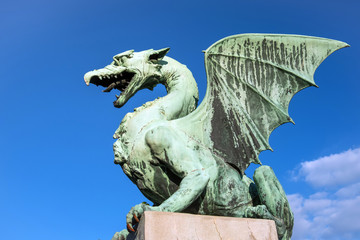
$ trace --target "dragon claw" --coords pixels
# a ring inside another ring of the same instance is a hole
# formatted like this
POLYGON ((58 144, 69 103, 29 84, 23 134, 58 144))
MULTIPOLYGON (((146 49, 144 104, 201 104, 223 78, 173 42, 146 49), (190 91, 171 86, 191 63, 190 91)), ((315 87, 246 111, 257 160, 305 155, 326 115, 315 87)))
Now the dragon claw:
POLYGON ((129 223, 127 225, 127 229, 132 232, 136 232, 135 231, 129 223))
POLYGON ((138 218, 134 213, 133 216, 133 217, 138 224, 140 222, 138 218))

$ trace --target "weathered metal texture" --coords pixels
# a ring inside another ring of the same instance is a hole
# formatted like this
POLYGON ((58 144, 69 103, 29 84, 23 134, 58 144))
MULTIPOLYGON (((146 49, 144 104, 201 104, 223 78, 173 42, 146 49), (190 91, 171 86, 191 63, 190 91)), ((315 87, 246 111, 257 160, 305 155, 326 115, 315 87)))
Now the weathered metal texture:
POLYGON ((151 50, 136 52, 132 50, 114 56, 112 63, 104 68, 85 73, 85 82, 106 87, 105 92, 117 89, 121 91, 120 96, 116 96, 114 107, 121 107, 138 91, 145 88, 151 89, 158 84, 164 84, 168 92, 166 96, 147 103, 125 116, 114 135, 116 141, 114 145, 115 163, 120 165, 124 172, 146 197, 152 201, 155 205, 139 204, 131 209, 126 218, 128 229, 116 235, 123 239, 133 230, 134 224, 142 215, 145 210, 152 211, 183 212, 201 214, 270 219, 275 221, 279 239, 290 239, 293 225, 293 216, 285 194, 272 169, 266 166, 260 166, 254 175, 254 182, 243 173, 251 162, 259 163, 258 154, 265 149, 270 149, 268 139, 272 131, 281 124, 292 121, 288 114, 289 103, 294 94, 306 87, 316 85, 313 79, 314 71, 323 60, 335 50, 348 46, 346 43, 332 40, 312 37, 289 35, 244 34, 229 37, 218 41, 205 51, 205 59, 208 81, 207 91, 204 100, 196 110, 198 92, 195 80, 185 65, 165 56, 169 49, 151 50))
POLYGON ((281 124, 292 121, 288 113, 288 108, 291 98, 299 91, 310 86, 316 86, 313 77, 315 70, 324 59, 336 50, 347 46, 346 43, 328 39, 293 35, 278 35, 244 34, 229 37, 219 41, 207 49, 205 55, 205 61, 208 78, 208 91, 204 102, 209 102, 213 111, 211 138, 214 144, 214 149, 225 156, 226 161, 236 166, 243 173, 251 162, 259 163, 258 154, 264 150, 271 149, 268 140, 272 131, 281 124))

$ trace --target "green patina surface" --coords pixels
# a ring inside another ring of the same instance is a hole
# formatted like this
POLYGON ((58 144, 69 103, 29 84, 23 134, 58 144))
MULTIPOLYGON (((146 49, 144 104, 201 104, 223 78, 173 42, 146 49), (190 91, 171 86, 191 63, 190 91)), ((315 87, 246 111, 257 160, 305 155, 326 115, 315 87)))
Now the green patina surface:
POLYGON ((132 208, 126 218, 128 229, 114 235, 114 239, 125 239, 129 231, 133 230, 134 224, 146 210, 155 211, 185 212, 199 214, 272 219, 276 223, 279 239, 290 239, 294 220, 285 194, 272 169, 267 166, 261 166, 254 172, 254 182, 243 173, 250 163, 259 163, 258 154, 262 151, 270 148, 268 141, 271 132, 281 124, 292 121, 288 114, 288 108, 291 98, 299 91, 309 86, 316 86, 312 76, 320 63, 333 52, 349 45, 335 40, 303 36, 266 34, 243 34, 227 37, 217 42, 205 51, 205 61, 208 83, 206 96, 197 109, 198 93, 197 86, 192 74, 186 66, 166 56, 169 49, 149 50, 138 52, 131 50, 114 56, 111 64, 102 69, 92 71, 85 74, 85 82, 105 87, 105 93, 117 88, 121 92, 114 103, 114 107, 121 107, 138 91, 145 88, 151 89, 158 84, 164 84, 168 92, 166 96, 147 103, 125 116, 114 135, 116 141, 114 145, 115 163, 120 165, 124 172, 146 197, 153 202, 154 206, 141 203, 132 208))

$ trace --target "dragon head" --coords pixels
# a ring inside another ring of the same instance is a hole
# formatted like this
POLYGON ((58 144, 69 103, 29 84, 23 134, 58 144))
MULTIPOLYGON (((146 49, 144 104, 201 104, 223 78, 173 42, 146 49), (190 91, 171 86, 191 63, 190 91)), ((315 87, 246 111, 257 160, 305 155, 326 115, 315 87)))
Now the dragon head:
POLYGON ((111 64, 101 69, 90 71, 84 75, 85 84, 89 85, 90 83, 102 86, 106 88, 102 92, 109 92, 113 89, 117 89, 121 91, 120 96, 116 95, 116 101, 114 101, 114 106, 120 108, 138 91, 145 88, 152 89, 161 81, 161 71, 162 64, 160 60, 164 57, 169 50, 169 48, 163 48, 165 49, 155 50, 151 49, 149 50, 138 52, 131 50, 115 55, 111 64))

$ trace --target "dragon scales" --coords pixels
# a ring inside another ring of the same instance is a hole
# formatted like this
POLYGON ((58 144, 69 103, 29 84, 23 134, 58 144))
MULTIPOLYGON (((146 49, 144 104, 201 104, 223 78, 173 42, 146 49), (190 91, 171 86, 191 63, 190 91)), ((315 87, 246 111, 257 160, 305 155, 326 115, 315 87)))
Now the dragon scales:
POLYGON ((271 132, 281 124, 292 121, 288 114, 289 103, 294 94, 307 87, 316 85, 313 79, 313 74, 322 61, 333 52, 349 45, 335 40, 304 36, 267 34, 242 34, 225 38, 215 43, 205 51, 205 61, 208 83, 206 95, 201 104, 197 108, 198 96, 197 85, 190 71, 186 66, 167 56, 169 48, 136 52, 132 50, 115 55, 111 64, 101 69, 88 72, 84 78, 87 85, 91 83, 105 87, 104 93, 116 89, 122 92, 116 99, 114 106, 120 108, 138 91, 146 88, 151 89, 158 84, 164 84, 168 94, 151 102, 146 103, 124 117, 114 135, 115 140, 114 147, 115 163, 120 165, 124 172, 146 197, 153 202, 153 206, 143 203, 134 206, 126 216, 127 229, 115 234, 113 239, 126 239, 130 231, 134 231, 133 223, 138 222, 144 211, 184 212, 198 214, 270 219, 275 221, 279 239, 291 239, 294 218, 284 191, 271 168, 263 165, 256 169, 252 180, 243 174, 250 163, 260 164, 258 156, 261 151, 271 149, 268 142, 271 132))

